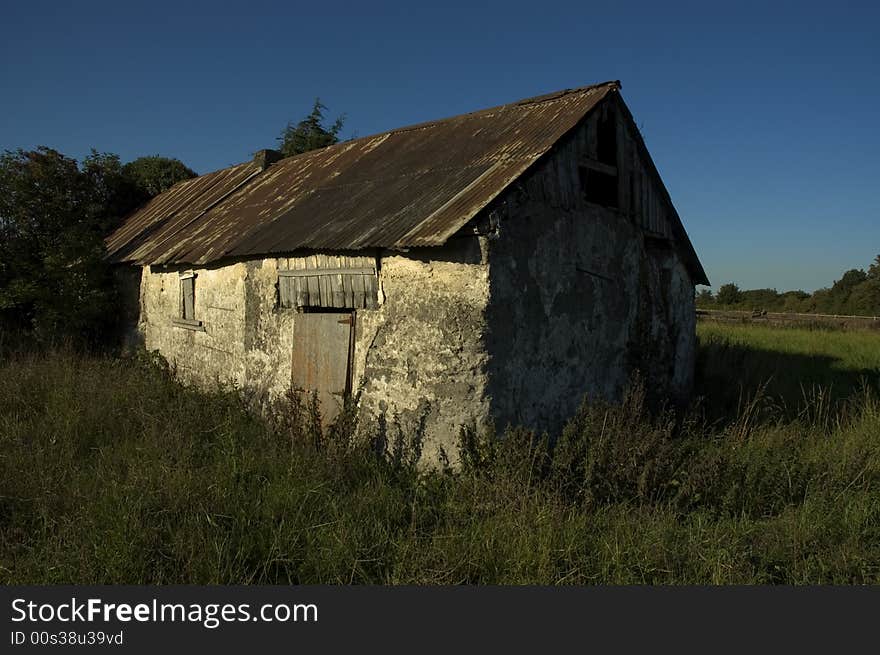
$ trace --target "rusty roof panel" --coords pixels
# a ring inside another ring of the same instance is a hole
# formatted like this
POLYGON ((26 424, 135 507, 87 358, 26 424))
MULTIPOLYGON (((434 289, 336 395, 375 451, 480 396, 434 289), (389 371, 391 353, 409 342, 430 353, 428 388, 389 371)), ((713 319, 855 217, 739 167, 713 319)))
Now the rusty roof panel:
POLYGON ((107 239, 106 244, 109 252, 115 261, 133 261, 145 263, 145 258, 152 259, 164 248, 173 248, 185 239, 186 229, 206 212, 253 177, 259 170, 253 163, 248 162, 178 183, 170 189, 156 197, 128 218, 119 229, 107 239))
POLYGON ((379 247, 441 246, 590 112, 619 83, 607 83, 535 98, 438 121, 421 124, 347 142, 281 160, 264 171, 251 161, 180 183, 138 210, 106 241, 111 260, 150 264, 204 264, 232 256, 266 255, 303 249, 359 249, 379 247))

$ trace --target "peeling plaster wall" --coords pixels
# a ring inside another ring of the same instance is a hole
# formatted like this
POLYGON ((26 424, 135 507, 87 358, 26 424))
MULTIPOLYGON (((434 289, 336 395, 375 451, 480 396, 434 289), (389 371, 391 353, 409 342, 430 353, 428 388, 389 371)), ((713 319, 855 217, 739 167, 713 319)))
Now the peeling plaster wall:
MULTIPOLYGON (((488 417, 488 402, 485 397, 487 357, 483 343, 489 274, 479 236, 453 239, 446 247, 383 255, 379 259, 379 308, 357 310, 352 378, 356 393, 361 392, 361 410, 366 425, 375 428, 381 415, 392 433, 399 424, 405 435, 422 430, 424 457, 434 459, 440 446, 455 460, 455 444, 461 425, 481 425, 488 417)), ((278 308, 277 287, 279 269, 292 267, 289 258, 268 258, 208 268, 162 270, 144 267, 141 285, 140 331, 147 349, 157 350, 175 367, 183 379, 201 384, 233 383, 261 402, 282 396, 290 387, 293 328, 298 311, 278 308), (179 274, 188 269, 196 273, 194 314, 205 330, 192 330, 175 325, 171 319, 179 315, 179 274)))
POLYGON ((175 326, 171 320, 180 315, 180 271, 189 269, 168 270, 152 267, 144 267, 141 287, 141 310, 139 328, 143 334, 144 345, 149 350, 158 350, 176 369, 183 379, 206 384, 221 382, 242 385, 246 378, 246 361, 244 347, 245 321, 245 284, 246 264, 237 263, 227 266, 208 269, 191 269, 196 273, 194 311, 195 319, 203 321, 204 331, 175 326))
POLYGON ((140 327, 147 350, 159 350, 185 380, 206 384, 221 382, 235 385, 262 400, 283 395, 290 388, 293 323, 295 315, 294 310, 279 310, 277 306, 277 274, 280 260, 285 268, 287 260, 272 258, 237 263, 211 268, 177 268, 166 270, 145 267, 141 287, 141 314, 140 327), (190 269, 196 274, 194 312, 195 319, 203 322, 203 330, 191 330, 174 324, 172 319, 179 315, 179 274, 190 269))
MULTIPOLYGON (((595 121, 589 121, 491 208, 501 225, 490 247, 490 300, 487 311, 491 412, 501 430, 509 423, 553 432, 561 428, 586 395, 618 400, 637 368, 646 379, 646 388, 658 398, 684 399, 691 393, 695 352, 694 285, 674 245, 647 231, 644 225, 663 226, 663 204, 651 201, 652 218, 650 223, 630 197, 621 196, 620 211, 585 202, 577 165, 581 156, 595 157, 595 121)), ((619 124, 621 188, 627 190, 630 177, 647 183, 630 137, 619 124)))
POLYGON ((455 446, 461 427, 466 424, 481 427, 487 421, 489 408, 485 393, 488 382, 486 369, 488 358, 484 345, 489 284, 488 267, 484 262, 479 238, 455 239, 444 247, 382 257, 380 281, 384 303, 374 312, 359 312, 354 374, 362 389, 362 407, 364 414, 375 418, 383 414, 390 427, 399 422, 404 434, 413 434, 421 423, 424 427, 423 456, 434 461, 440 446, 453 462, 458 458, 455 446))

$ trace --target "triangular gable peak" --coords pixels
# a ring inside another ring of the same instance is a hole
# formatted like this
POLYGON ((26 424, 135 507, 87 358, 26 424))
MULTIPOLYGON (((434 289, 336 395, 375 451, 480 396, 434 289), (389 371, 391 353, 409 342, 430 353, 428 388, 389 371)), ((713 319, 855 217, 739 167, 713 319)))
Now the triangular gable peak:
MULTIPOLYGON (((695 252, 676 210, 630 113, 617 91, 608 94, 518 180, 498 201, 519 204, 523 199, 523 193, 532 194, 547 206, 578 212, 586 204, 612 211, 639 228, 648 243, 654 246, 675 248, 696 284, 708 284, 705 272, 695 252)), ((490 221, 482 214, 465 231, 482 230, 490 221)), ((496 202, 490 209, 499 207, 496 202)))
POLYGON ((625 132, 630 149, 624 151, 623 187, 622 191, 628 198, 626 209, 630 216, 639 218, 647 234, 652 235, 658 231, 665 237, 667 230, 690 271, 695 284, 709 285, 709 281, 664 183, 645 144, 642 136, 628 108, 619 94, 608 100, 620 117, 619 123, 625 132))

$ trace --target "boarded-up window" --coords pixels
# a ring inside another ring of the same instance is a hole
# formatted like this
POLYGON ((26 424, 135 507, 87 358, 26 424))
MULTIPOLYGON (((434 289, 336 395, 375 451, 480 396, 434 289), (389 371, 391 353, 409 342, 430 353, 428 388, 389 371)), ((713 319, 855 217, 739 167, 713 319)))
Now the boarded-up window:
POLYGON ((320 268, 279 270, 279 298, 281 307, 292 308, 314 307, 355 309, 362 308, 373 308, 377 306, 378 284, 376 270, 371 267, 359 267, 355 268, 320 268))
POLYGON ((179 311, 177 316, 172 318, 172 323, 176 326, 194 330, 205 331, 201 321, 195 319, 195 274, 190 272, 181 274, 179 280, 180 287, 179 298, 179 311))
POLYGON ((669 240, 673 237, 668 217, 669 213, 668 204, 658 191, 660 188, 657 181, 645 171, 633 170, 631 179, 635 180, 634 192, 632 201, 634 214, 638 223, 649 236, 669 240))
POLYGON ((194 313, 194 288, 195 276, 192 274, 186 274, 181 276, 180 281, 180 318, 191 321, 195 320, 194 313))

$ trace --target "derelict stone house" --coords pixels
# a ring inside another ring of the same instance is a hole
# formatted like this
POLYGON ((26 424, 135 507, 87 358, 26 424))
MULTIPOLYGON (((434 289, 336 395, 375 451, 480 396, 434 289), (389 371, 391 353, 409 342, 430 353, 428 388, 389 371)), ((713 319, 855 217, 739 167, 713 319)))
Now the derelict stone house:
POLYGON ((264 150, 251 161, 177 184, 131 215, 107 241, 111 261, 138 266, 137 333, 147 348, 161 353, 192 381, 229 381, 271 398, 293 387, 316 389, 328 416, 344 395, 359 390, 362 413, 424 422, 426 439, 449 446, 462 425, 492 421, 554 430, 573 412, 585 393, 616 398, 638 368, 652 387, 682 398, 691 390, 695 351, 694 285, 707 278, 621 95, 619 83, 611 82, 553 94, 353 140, 286 159, 264 150))

